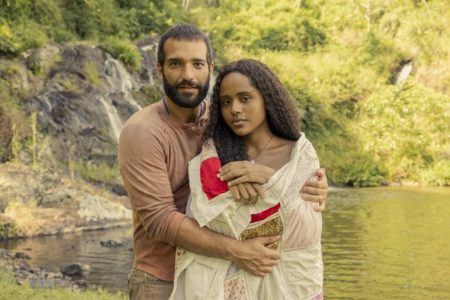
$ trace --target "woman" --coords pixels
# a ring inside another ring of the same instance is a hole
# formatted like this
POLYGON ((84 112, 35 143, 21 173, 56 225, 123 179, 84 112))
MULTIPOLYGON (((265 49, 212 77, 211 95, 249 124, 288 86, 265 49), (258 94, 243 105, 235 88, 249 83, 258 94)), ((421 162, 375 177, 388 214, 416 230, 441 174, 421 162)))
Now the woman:
POLYGON ((217 232, 243 240, 254 237, 281 234, 281 241, 268 246, 278 248, 281 256, 280 263, 265 277, 256 276, 241 270, 231 262, 221 259, 199 255, 179 248, 177 252, 176 271, 172 299, 322 299, 323 270, 320 241, 322 226, 321 214, 315 211, 316 204, 303 201, 299 195, 300 187, 319 169, 319 162, 314 148, 301 132, 298 115, 285 87, 268 67, 255 60, 244 59, 225 66, 219 73, 213 93, 210 111, 210 122, 205 133, 205 142, 201 154, 192 160, 189 167, 189 175, 192 201, 190 205, 192 215, 201 225, 217 232), (268 181, 264 186, 265 197, 249 206, 233 200, 232 193, 244 193, 239 178, 232 180, 228 184, 220 179, 228 180, 236 174, 236 161, 241 161, 239 167, 263 176, 262 183, 268 181))

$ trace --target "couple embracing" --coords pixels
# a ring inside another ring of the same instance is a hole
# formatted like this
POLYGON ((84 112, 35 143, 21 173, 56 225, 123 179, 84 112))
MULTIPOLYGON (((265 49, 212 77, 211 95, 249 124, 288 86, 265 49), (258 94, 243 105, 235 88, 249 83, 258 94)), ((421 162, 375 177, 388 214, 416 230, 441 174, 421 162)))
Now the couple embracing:
POLYGON ((158 70, 163 80, 165 95, 162 100, 139 111, 128 120, 121 134, 119 145, 119 167, 133 208, 134 264, 129 276, 129 299, 323 299, 323 269, 321 250, 322 212, 328 187, 324 171, 319 169, 319 160, 313 147, 300 130, 300 122, 297 111, 286 89, 274 73, 264 64, 255 60, 243 59, 226 65, 219 71, 210 101, 205 101, 213 68, 213 52, 208 37, 192 25, 177 25, 163 34, 158 47, 158 70))

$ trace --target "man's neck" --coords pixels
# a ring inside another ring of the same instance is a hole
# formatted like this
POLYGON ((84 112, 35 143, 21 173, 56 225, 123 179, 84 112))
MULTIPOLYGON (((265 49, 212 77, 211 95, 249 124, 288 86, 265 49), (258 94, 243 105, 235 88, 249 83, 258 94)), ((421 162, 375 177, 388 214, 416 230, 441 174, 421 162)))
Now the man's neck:
POLYGON ((175 119, 181 123, 186 123, 195 122, 196 120, 198 110, 200 105, 195 107, 196 108, 189 108, 181 107, 174 103, 169 97, 165 96, 166 107, 170 116, 175 119))

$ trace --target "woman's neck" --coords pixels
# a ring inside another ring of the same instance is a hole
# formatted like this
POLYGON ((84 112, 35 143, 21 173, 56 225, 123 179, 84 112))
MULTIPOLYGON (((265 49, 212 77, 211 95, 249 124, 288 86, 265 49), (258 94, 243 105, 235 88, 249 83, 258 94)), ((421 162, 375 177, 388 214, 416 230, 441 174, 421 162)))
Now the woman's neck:
POLYGON ((262 128, 259 128, 250 134, 244 137, 244 140, 248 150, 248 154, 252 159, 256 159, 260 154, 270 147, 270 144, 274 136, 267 125, 262 128))

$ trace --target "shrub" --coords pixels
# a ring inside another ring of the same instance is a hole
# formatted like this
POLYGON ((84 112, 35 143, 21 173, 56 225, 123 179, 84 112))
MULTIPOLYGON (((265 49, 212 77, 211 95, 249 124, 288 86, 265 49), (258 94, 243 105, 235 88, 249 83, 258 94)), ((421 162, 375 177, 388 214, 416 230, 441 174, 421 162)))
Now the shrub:
POLYGON ((133 69, 139 68, 141 63, 142 58, 140 52, 134 44, 127 40, 122 39, 115 37, 110 37, 102 43, 102 48, 114 57, 133 69))

